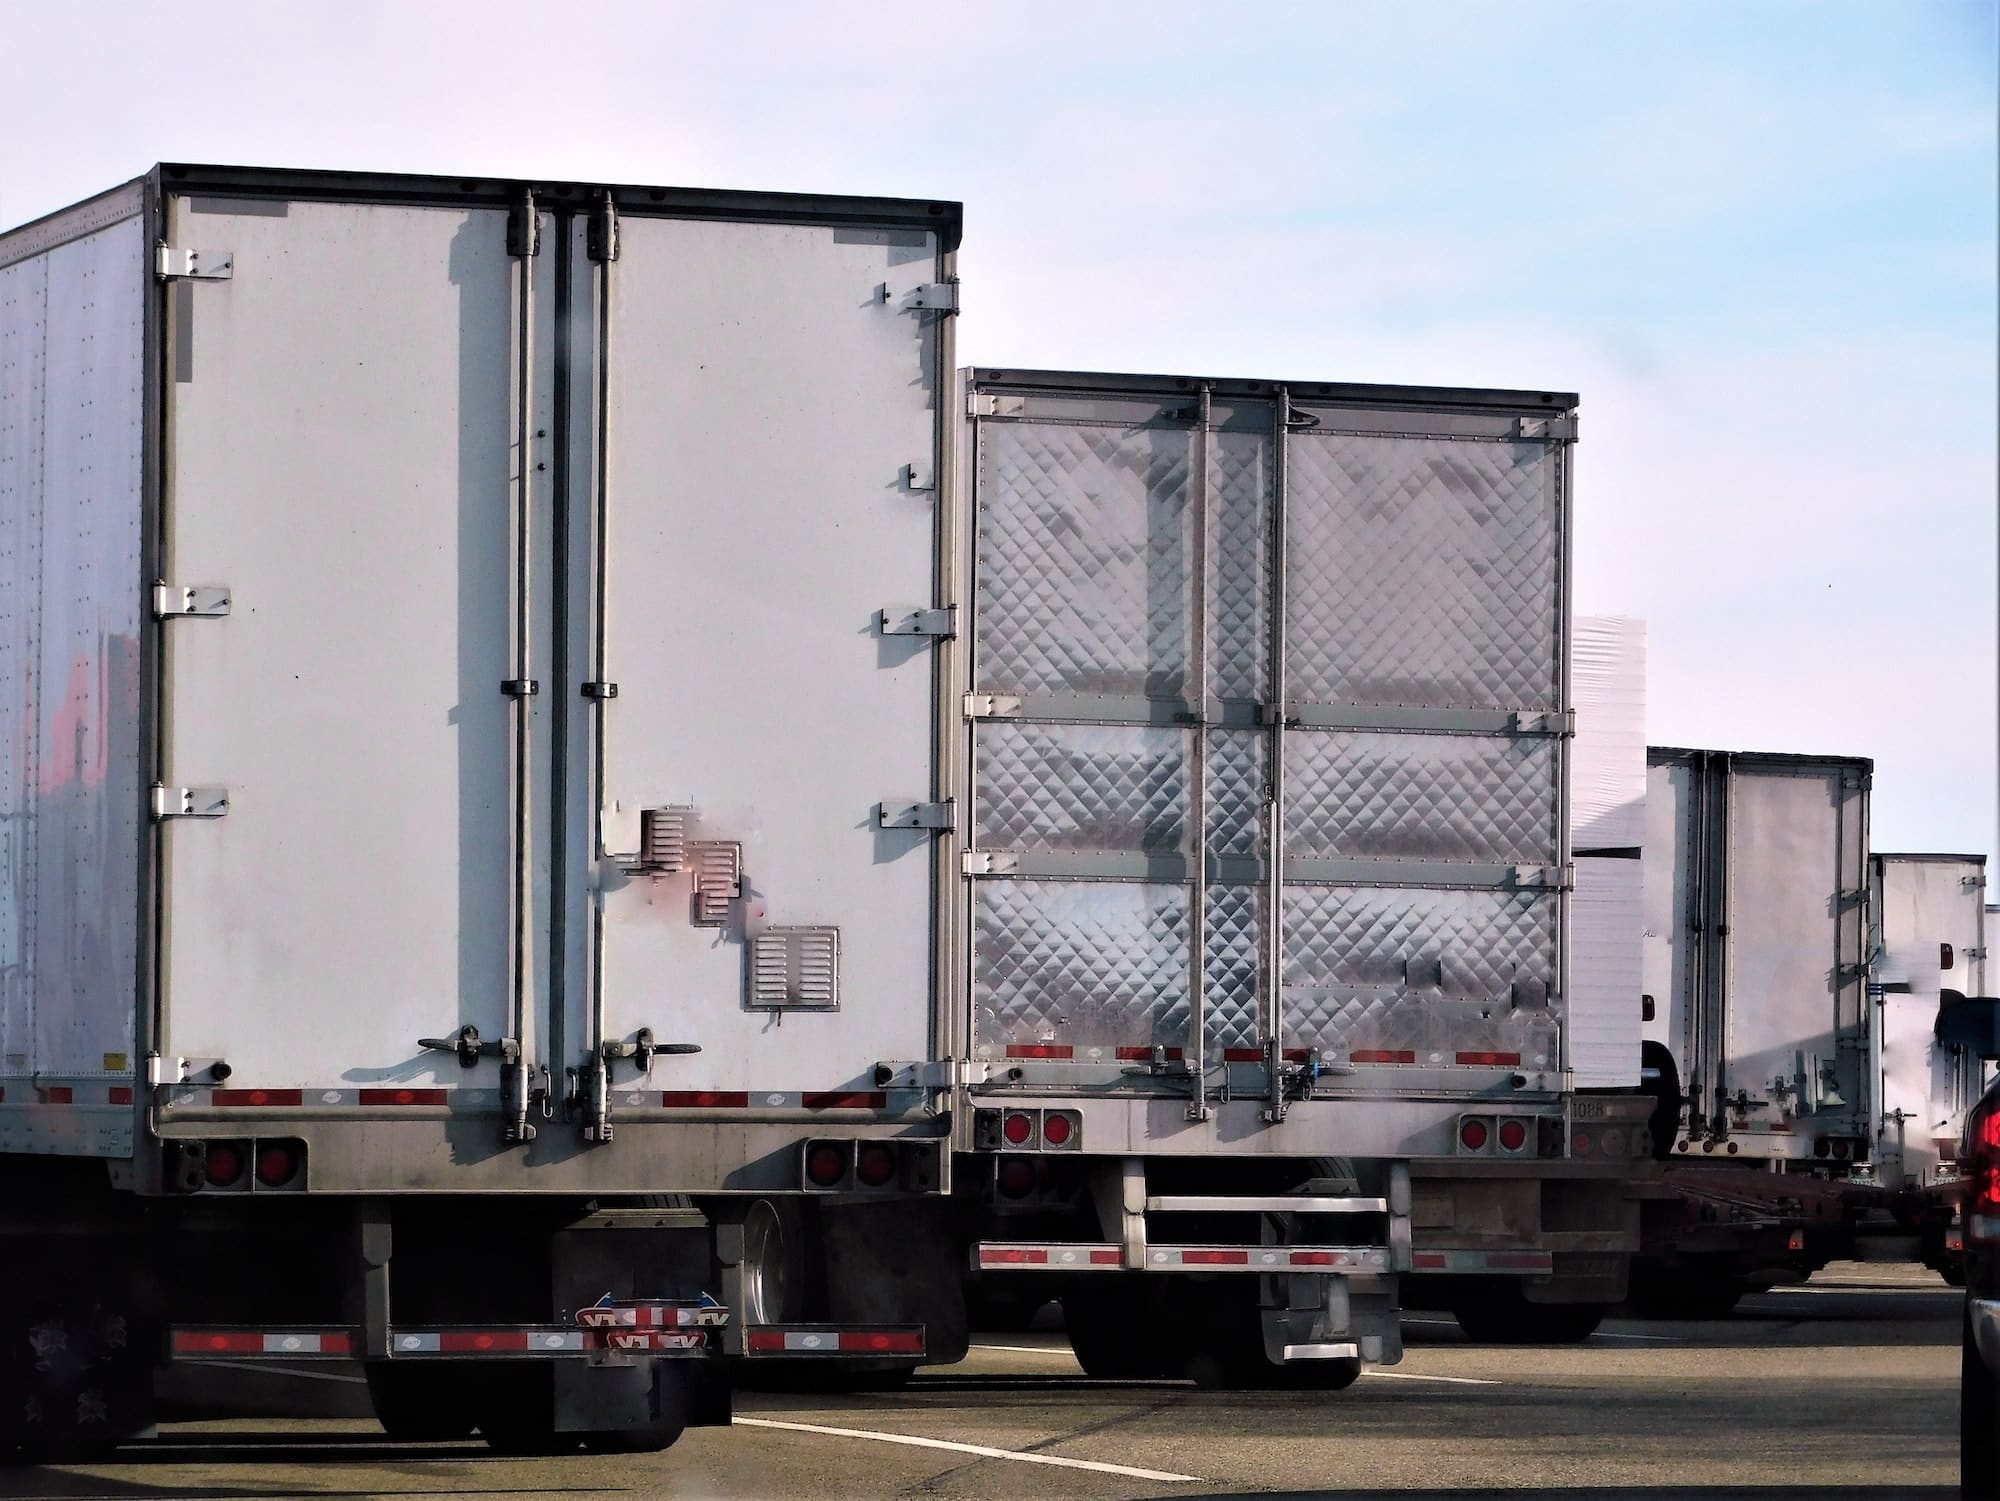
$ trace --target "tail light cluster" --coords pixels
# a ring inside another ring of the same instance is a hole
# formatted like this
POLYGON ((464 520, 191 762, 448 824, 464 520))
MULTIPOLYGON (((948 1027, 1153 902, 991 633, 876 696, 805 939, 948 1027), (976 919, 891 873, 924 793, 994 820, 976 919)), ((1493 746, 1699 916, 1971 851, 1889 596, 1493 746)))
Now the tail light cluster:
POLYGON ((2000 1109, 1992 1099, 1981 1103, 1968 1120, 1961 1165, 1966 1188, 1962 1207, 1964 1242, 1988 1247, 2000 1241, 2000 1109))
POLYGON ((859 1139, 818 1139, 806 1141, 801 1152, 801 1180, 807 1191, 864 1193, 892 1191, 925 1192, 938 1184, 939 1157, 936 1143, 863 1138, 859 1139))
POLYGON ((1571 1157, 1602 1160, 1648 1157, 1652 1154, 1652 1137, 1644 1125, 1629 1123, 1577 1123, 1570 1128, 1569 1143, 1571 1157))
POLYGON ((305 1188, 306 1149, 304 1143, 293 1138, 253 1140, 218 1140, 201 1143, 199 1181, 191 1185, 198 1191, 291 1191, 305 1188))
POLYGON ((1038 1209, 1070 1203, 1076 1196, 1077 1184, 1073 1166, 1047 1155, 1019 1155, 1008 1153, 993 1158, 993 1205, 1002 1210, 1038 1209))
POLYGON ((1543 1118, 1500 1115, 1462 1115, 1458 1124, 1458 1149, 1461 1155, 1509 1157, 1556 1156, 1561 1155, 1561 1122, 1543 1118))
POLYGON ((974 1117, 973 1145, 975 1150, 1018 1152, 1074 1152, 1082 1150, 1082 1125, 1080 1113, 1074 1110, 1058 1109, 1009 1108, 977 1110, 974 1117))

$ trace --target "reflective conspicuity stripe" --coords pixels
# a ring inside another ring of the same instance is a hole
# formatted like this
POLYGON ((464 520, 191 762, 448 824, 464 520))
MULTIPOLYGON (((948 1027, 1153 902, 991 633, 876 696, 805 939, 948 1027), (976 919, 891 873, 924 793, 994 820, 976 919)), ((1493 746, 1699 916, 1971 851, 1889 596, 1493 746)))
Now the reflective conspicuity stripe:
POLYGON ((170 1336, 170 1348, 173 1355, 204 1355, 318 1357, 348 1358, 353 1354, 353 1333, 349 1330, 266 1331, 262 1330, 174 1328, 170 1336))
POLYGON ((1122 1253, 1118 1246, 1107 1244, 1051 1243, 980 1243, 977 1248, 977 1264, 982 1268, 1004 1269, 1012 1267, 1031 1269, 1060 1268, 1066 1270, 1117 1270, 1122 1264, 1122 1253))
POLYGON ((1413 1253, 1413 1268, 1417 1271, 1444 1271, 1469 1274, 1489 1273, 1539 1274, 1553 1272, 1553 1253, 1536 1251, 1493 1251, 1426 1248, 1413 1253))
POLYGON ((430 1107, 443 1106, 449 1103, 449 1092, 442 1088, 365 1088, 357 1091, 359 1104, 363 1106, 415 1106, 430 1107))
POLYGON ((1383 1274, 1392 1270, 1392 1261, 1387 1247, 1285 1246, 1234 1247, 1152 1246, 1146 1253, 1147 1270, 1170 1270, 1188 1268, 1207 1270, 1266 1272, 1293 1269, 1383 1274))
POLYGON ((1068 1045, 1046 1044, 1033 1044, 1025 1045, 1015 1044, 1006 1046, 1005 1057, 1012 1059, 1041 1060, 1070 1060, 1074 1058, 1074 1048, 1068 1045))
POLYGON ((822 1326, 790 1327, 765 1326, 746 1329, 745 1352, 752 1355, 919 1355, 925 1354, 924 1332, 918 1325, 874 1328, 822 1326))
POLYGON ((1463 1066, 1519 1066, 1522 1056, 1517 1052, 1477 1051, 1460 1051, 1455 1054, 1457 1064, 1463 1066))
POLYGON ((216 1107, 295 1107, 303 1104, 303 1090, 296 1088, 283 1089, 215 1089, 210 1096, 210 1103, 216 1107))

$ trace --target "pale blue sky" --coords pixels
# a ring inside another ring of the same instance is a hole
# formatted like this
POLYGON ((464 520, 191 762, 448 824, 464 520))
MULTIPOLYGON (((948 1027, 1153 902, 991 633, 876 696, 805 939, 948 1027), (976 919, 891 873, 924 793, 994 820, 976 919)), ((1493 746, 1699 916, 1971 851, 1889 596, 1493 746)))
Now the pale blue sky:
POLYGON ((294 5, 207 15, 113 6, 0 9, 0 224, 43 213, 166 158, 958 197, 967 208, 961 353, 981 363, 1577 389, 1583 397, 1577 586, 1583 608, 1644 615, 1651 625, 1650 735, 1659 742, 1874 755, 1876 847, 1996 849, 1996 5, 1985 3, 1069 5, 622 6, 294 5))

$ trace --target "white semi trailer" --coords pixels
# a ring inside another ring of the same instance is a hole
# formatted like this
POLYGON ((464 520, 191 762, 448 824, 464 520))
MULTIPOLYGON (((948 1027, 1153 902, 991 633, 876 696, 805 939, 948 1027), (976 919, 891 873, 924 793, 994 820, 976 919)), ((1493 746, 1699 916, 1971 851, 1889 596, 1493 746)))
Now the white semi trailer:
MULTIPOLYGON (((877 1081, 876 1060, 933 1052, 948 872, 926 829, 876 826, 875 799, 934 799, 940 678, 924 654, 872 628, 877 604, 941 604, 936 487, 946 453, 956 204, 170 165, 0 239, 0 1261, 0 1445, 90 1443, 145 1429, 154 1363, 164 1357, 360 1360, 390 1429, 536 1447, 670 1443, 684 1423, 728 1420, 721 1360, 860 1350, 909 1360, 964 1339, 954 1285, 897 1328, 867 1316, 879 1272, 787 1279, 781 1237, 812 1139, 835 1141, 854 1185, 939 1209, 947 1125, 918 1080, 877 1081)), ((906 1247, 939 1235, 938 1212, 898 1225, 906 1247)), ((837 1241, 840 1205, 812 1221, 837 1241)))

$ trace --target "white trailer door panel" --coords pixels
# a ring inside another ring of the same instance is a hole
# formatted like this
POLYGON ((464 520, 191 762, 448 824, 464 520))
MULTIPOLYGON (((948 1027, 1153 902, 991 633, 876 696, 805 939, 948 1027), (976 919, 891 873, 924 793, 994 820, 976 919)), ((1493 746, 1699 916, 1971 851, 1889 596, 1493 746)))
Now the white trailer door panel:
POLYGON ((222 586, 228 614, 172 620, 164 629, 164 763, 170 814, 164 823, 163 1051, 173 1059, 226 1060, 232 1086, 494 1085, 492 1061, 470 1069, 417 1043, 474 1025, 487 1040, 509 1035, 513 866, 511 645, 518 276, 501 210, 193 198, 173 203, 172 243, 232 256, 231 277, 176 285, 164 550, 173 585, 222 586))
POLYGON ((932 1056, 934 832, 876 827, 876 804, 914 805, 934 798, 934 645, 928 636, 883 634, 877 612, 903 615, 934 604, 941 313, 913 305, 941 270, 938 237, 926 231, 626 218, 622 222, 607 335, 608 424, 603 555, 604 676, 618 686, 602 710, 599 992, 578 1004, 602 1007, 601 1022, 575 1014, 576 1035, 617 1044, 648 1028, 659 1042, 698 1044, 702 1052, 654 1064, 647 1084, 670 1091, 794 1092, 870 1087, 876 1062, 932 1056))

